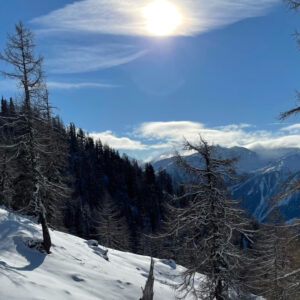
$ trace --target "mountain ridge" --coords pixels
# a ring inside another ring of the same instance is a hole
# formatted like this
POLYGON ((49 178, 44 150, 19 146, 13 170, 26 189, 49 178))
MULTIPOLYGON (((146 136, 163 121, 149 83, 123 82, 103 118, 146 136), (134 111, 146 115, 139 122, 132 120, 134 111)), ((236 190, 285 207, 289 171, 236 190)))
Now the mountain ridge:
MULTIPOLYGON (((234 198, 238 199, 242 199, 242 206, 247 210, 249 214, 260 220, 265 220, 274 206, 271 203, 276 195, 287 188, 286 184, 300 178, 300 149, 296 148, 278 148, 278 155, 274 155, 274 149, 272 149, 272 155, 268 156, 265 152, 263 153, 241 147, 224 148, 220 146, 216 146, 216 155, 223 158, 231 158, 235 157, 239 158, 236 164, 237 173, 243 175, 243 180, 230 186, 234 198)), ((282 213, 285 219, 288 220, 300 216, 300 192, 297 192, 281 200, 278 204, 279 209, 282 213)), ((156 171, 163 169, 171 175, 172 179, 176 182, 185 181, 189 179, 179 168, 174 157, 153 162, 153 166, 156 171)), ((195 153, 184 157, 189 164, 196 166, 200 165, 199 159, 195 153)))

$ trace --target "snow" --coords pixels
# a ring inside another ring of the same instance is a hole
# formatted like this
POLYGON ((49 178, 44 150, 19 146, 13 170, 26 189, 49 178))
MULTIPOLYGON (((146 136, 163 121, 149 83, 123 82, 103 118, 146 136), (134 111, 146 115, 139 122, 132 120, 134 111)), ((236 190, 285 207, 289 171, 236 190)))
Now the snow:
MULTIPOLYGON (((32 239, 42 239, 41 227, 30 219, 16 214, 0 207, 0 299, 12 300, 17 299, 27 300, 42 299, 71 299, 90 300, 94 299, 113 300, 138 300, 142 295, 141 287, 145 285, 150 265, 150 257, 103 248, 92 241, 87 241, 68 234, 56 231, 51 231, 51 235, 53 244, 50 255, 43 254, 34 249, 29 248, 24 244, 32 239), (108 253, 106 258, 106 249, 108 253)), ((154 275, 155 279, 154 288, 154 300, 175 299, 175 293, 172 287, 179 279, 178 275, 183 271, 183 267, 179 266, 172 260, 163 260, 155 259, 154 275)))

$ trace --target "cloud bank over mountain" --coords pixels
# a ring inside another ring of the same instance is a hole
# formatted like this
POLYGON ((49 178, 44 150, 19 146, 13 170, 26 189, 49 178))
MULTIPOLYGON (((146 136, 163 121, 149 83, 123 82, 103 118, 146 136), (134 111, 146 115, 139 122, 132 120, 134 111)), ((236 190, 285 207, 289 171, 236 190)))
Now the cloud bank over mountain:
POLYGON ((225 147, 232 147, 237 146, 255 150, 256 149, 266 149, 269 151, 279 148, 300 148, 300 124, 296 124, 288 126, 282 124, 281 128, 274 130, 260 130, 256 127, 249 124, 236 124, 214 127, 209 127, 202 123, 189 121, 171 121, 169 122, 147 122, 141 124, 123 137, 118 136, 111 131, 107 131, 98 133, 92 133, 91 136, 95 138, 100 138, 104 144, 108 144, 113 147, 125 151, 129 149, 131 154, 138 154, 138 156, 148 156, 149 159, 163 151, 171 151, 175 149, 181 149, 185 139, 197 144, 200 135, 211 143, 225 147))

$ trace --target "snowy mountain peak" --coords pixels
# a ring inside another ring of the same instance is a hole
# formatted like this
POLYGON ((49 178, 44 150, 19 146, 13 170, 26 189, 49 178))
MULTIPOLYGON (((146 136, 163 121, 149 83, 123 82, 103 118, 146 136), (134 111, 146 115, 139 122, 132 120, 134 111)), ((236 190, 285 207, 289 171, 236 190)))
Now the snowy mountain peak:
MULTIPOLYGON (((255 151, 240 147, 227 148, 216 146, 216 153, 219 157, 226 158, 237 158, 236 169, 238 173, 243 174, 243 180, 231 186, 233 197, 239 199, 243 199, 242 203, 245 209, 252 215, 261 220, 265 219, 270 211, 269 203, 273 197, 279 193, 282 188, 284 183, 288 183, 300 177, 300 149, 296 148, 284 148, 270 149, 269 152, 264 148, 255 149, 255 151)), ((287 221, 300 215, 300 191, 285 198, 279 203, 280 209, 287 221)), ((164 159, 153 164, 155 169, 164 169, 170 174, 174 181, 179 182, 189 179, 178 167, 175 162, 174 158, 164 159)), ((195 166, 199 166, 199 160, 196 153, 185 157, 188 163, 195 166)))

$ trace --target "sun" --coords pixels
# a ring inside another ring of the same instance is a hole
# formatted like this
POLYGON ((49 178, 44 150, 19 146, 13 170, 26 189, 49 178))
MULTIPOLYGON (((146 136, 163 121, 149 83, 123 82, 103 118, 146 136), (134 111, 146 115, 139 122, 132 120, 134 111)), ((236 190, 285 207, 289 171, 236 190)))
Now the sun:
POLYGON ((146 19, 147 29, 152 35, 161 36, 165 36, 172 35, 175 31, 182 23, 182 16, 176 6, 170 2, 165 0, 157 0, 147 5, 143 10, 146 19))

